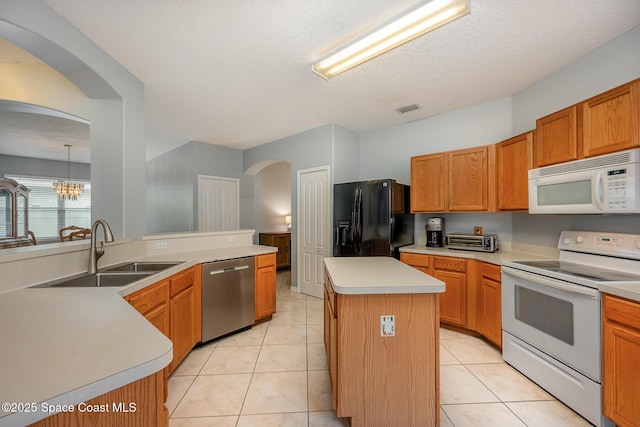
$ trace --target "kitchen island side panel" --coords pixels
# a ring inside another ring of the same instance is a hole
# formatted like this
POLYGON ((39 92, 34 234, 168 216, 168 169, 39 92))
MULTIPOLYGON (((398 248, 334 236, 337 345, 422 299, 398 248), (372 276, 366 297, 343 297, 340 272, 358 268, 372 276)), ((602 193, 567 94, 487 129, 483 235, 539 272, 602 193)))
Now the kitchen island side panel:
POLYGON ((351 417, 351 427, 370 427, 395 425, 410 426, 439 425, 439 330, 438 293, 423 294, 337 295, 338 340, 338 386, 341 391, 338 397, 338 417, 351 417), (383 336, 381 330, 381 316, 391 316, 395 318, 395 336, 383 336))

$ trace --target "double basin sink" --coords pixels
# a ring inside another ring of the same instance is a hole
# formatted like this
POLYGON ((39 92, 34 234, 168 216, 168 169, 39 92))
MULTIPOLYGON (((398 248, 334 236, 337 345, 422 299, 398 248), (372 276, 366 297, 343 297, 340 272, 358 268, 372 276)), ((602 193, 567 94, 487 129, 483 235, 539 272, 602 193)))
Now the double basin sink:
POLYGON ((140 280, 182 263, 183 262, 132 262, 109 267, 104 269, 95 274, 91 274, 85 273, 75 277, 62 279, 35 286, 33 287, 116 287, 125 286, 136 281, 140 280))

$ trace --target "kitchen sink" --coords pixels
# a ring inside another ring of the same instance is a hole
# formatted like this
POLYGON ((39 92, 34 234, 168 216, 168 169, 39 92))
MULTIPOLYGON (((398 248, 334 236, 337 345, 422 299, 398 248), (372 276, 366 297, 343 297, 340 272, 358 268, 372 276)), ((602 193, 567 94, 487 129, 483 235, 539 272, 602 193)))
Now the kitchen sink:
POLYGON ((117 265, 112 267, 108 267, 102 270, 104 272, 150 272, 154 273, 159 272, 177 265, 181 264, 181 262, 133 262, 117 265))
POLYGON ((117 287, 124 286, 157 273, 157 271, 153 272, 120 272, 114 273, 102 272, 94 274, 84 274, 74 278, 58 280, 53 282, 47 283, 40 285, 34 286, 34 288, 53 287, 117 287))

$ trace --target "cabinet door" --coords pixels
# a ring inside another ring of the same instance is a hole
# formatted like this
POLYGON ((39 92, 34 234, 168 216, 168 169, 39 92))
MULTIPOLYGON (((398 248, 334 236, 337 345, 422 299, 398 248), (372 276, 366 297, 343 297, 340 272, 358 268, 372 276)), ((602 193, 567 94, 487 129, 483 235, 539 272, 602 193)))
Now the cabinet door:
POLYGON ((623 299, 609 296, 605 294, 603 298, 604 308, 603 343, 603 414, 620 426, 640 426, 640 407, 637 403, 640 399, 640 372, 637 368, 640 364, 640 304, 623 299))
POLYGON ((332 390, 332 406, 334 410, 337 410, 337 402, 339 390, 337 386, 337 372, 338 368, 337 363, 337 321, 336 316, 331 304, 331 299, 333 296, 328 294, 327 290, 325 287, 324 306, 324 316, 325 320, 324 327, 324 333, 325 347, 327 358, 327 362, 330 378, 330 382, 332 390))
POLYGON ((174 357, 170 365, 170 373, 176 368, 192 349, 196 343, 196 339, 194 335, 193 320, 192 313, 196 310, 194 286, 189 286, 176 295, 171 297, 170 304, 170 338, 173 343, 174 357))
POLYGON ((578 145, 576 116, 577 118, 577 106, 574 105, 547 116, 541 118, 536 121, 536 131, 534 146, 534 167, 540 167, 570 161, 578 159, 581 155, 578 145))
POLYGON ((585 157, 595 156, 633 148, 640 146, 640 79, 606 92, 590 99, 582 103, 583 125, 583 144, 585 157))
POLYGON ((481 308, 482 316, 479 320, 479 332, 489 340, 495 344, 501 347, 501 282, 483 276, 481 279, 481 308))
POLYGON ((445 160, 446 156, 445 153, 426 155, 411 158, 411 212, 444 212, 446 207, 445 202, 446 175, 445 170, 446 164, 445 160))
POLYGON ((255 320, 259 320, 269 316, 276 312, 276 266, 275 262, 276 258, 275 254, 264 255, 256 256, 255 291, 255 320))
POLYGON ((504 211, 528 211, 528 170, 532 168, 532 154, 533 132, 528 132, 497 144, 496 148, 498 184, 498 209, 504 211))
POLYGON ((488 147, 482 146, 463 150, 452 151, 447 153, 448 163, 448 211, 488 211, 488 147))

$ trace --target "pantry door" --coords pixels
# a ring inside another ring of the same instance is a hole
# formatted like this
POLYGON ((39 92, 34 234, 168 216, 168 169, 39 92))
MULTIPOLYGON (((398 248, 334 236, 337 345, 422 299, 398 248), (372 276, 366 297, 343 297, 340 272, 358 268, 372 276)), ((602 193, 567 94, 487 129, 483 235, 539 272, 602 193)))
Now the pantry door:
POLYGON ((323 258, 328 255, 331 247, 329 230, 331 221, 330 204, 331 191, 329 175, 329 165, 317 168, 298 170, 298 216, 297 231, 298 252, 297 274, 300 292, 306 294, 320 298, 323 298, 324 269, 323 258))

